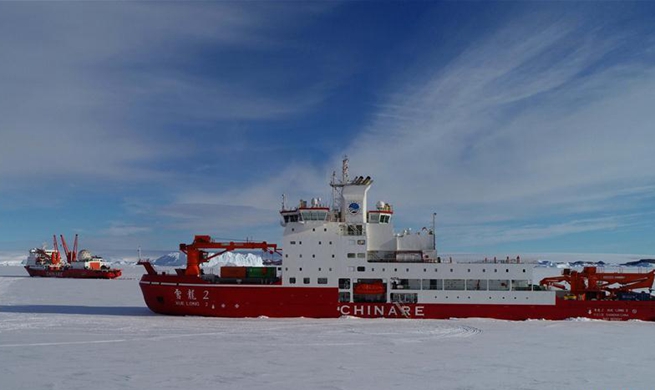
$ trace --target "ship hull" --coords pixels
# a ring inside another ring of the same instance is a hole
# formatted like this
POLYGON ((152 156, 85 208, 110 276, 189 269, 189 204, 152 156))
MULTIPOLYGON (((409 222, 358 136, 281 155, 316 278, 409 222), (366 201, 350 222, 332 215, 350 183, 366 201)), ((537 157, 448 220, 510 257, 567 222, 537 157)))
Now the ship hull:
POLYGON ((36 268, 25 266, 25 268, 31 277, 43 277, 66 278, 100 279, 113 279, 121 276, 122 272, 123 271, 115 269, 109 270, 69 269, 48 270, 43 268, 36 268))
POLYGON ((140 285, 147 306, 155 313, 170 315, 185 315, 219 317, 291 317, 334 318, 342 316, 352 316, 366 318, 412 318, 423 319, 476 318, 489 318, 505 320, 526 320, 531 319, 562 320, 570 318, 585 318, 616 321, 634 320, 655 321, 655 301, 580 301, 556 299, 554 304, 544 305, 470 304, 449 304, 427 303, 410 304, 392 303, 338 303, 338 289, 333 287, 289 287, 277 285, 240 285, 208 283, 199 278, 159 275, 143 275, 140 285))

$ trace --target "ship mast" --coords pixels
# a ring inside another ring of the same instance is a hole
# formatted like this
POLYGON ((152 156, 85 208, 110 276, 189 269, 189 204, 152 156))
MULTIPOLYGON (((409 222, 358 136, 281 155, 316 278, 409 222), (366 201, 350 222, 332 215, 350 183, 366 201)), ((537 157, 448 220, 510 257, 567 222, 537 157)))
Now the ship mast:
POLYGON ((336 172, 333 172, 332 179, 330 184, 333 189, 332 198, 332 210, 340 214, 342 209, 343 187, 347 184, 349 179, 348 170, 348 157, 344 156, 342 163, 342 173, 340 182, 337 182, 336 177, 336 172))
POLYGON ((438 253, 437 254, 436 237, 436 219, 437 213, 433 213, 432 218, 432 224, 433 244, 433 248, 435 253, 434 256, 436 257, 438 253))

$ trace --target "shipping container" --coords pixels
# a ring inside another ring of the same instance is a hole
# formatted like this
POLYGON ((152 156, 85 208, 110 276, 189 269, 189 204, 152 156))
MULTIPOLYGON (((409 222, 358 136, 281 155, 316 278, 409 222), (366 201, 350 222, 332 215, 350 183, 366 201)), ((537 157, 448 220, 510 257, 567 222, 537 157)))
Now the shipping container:
POLYGON ((220 268, 220 276, 223 278, 238 278, 236 279, 246 278, 247 274, 246 267, 235 267, 225 266, 220 268))
POLYGON ((276 277, 276 267, 247 267, 247 277, 252 278, 272 278, 276 277))

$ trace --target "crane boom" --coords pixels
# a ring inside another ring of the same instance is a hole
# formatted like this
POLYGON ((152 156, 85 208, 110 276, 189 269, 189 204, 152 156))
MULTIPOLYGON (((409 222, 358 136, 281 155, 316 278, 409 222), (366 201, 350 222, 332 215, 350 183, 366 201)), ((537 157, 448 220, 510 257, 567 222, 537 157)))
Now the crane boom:
POLYGON ((71 255, 72 260, 73 262, 77 261, 78 245, 78 234, 75 234, 74 244, 73 247, 73 251, 71 255))
POLYGON ((566 286, 562 283, 567 283, 572 294, 576 295, 599 294, 603 295, 608 294, 610 298, 614 297, 620 292, 629 292, 638 289, 651 289, 655 280, 655 270, 645 273, 611 273, 597 272, 596 267, 584 267, 583 271, 567 270, 562 276, 548 277, 543 279, 539 282, 543 286, 565 290, 566 286))
POLYGON ((71 257, 71 252, 70 252, 66 241, 63 235, 60 235, 60 236, 66 257, 67 261, 70 263, 72 262, 71 257))
POLYGON ((200 276, 200 264, 206 262, 215 257, 229 251, 239 250, 258 249, 265 251, 275 252, 279 253, 277 244, 270 244, 264 241, 262 242, 214 242, 209 235, 196 235, 192 244, 180 244, 179 249, 187 255, 187 266, 185 271, 185 275, 190 276, 200 276), (210 255, 204 249, 211 249, 218 251, 210 255))

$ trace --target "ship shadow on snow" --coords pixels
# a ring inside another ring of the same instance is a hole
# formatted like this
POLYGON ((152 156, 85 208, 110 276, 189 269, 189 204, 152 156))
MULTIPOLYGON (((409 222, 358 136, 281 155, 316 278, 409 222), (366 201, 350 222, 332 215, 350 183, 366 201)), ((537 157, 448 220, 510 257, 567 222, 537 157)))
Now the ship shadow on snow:
POLYGON ((147 307, 131 306, 120 306, 116 307, 112 306, 103 307, 93 306, 68 305, 0 305, 0 313, 27 313, 50 314, 96 315, 129 316, 155 316, 156 314, 150 311, 147 307))

